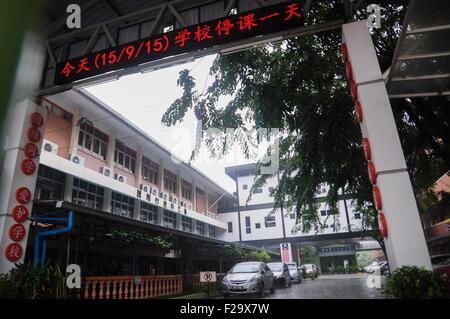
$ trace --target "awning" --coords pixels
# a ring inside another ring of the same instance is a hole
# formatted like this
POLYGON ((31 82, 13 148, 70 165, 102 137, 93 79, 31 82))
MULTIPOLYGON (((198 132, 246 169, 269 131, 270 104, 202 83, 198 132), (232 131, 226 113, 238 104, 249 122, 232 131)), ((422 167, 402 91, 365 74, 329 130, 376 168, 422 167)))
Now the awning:
POLYGON ((411 0, 404 21, 402 30, 388 75, 386 84, 390 98, 420 97, 429 96, 450 96, 450 1, 436 0, 421 1, 411 0))

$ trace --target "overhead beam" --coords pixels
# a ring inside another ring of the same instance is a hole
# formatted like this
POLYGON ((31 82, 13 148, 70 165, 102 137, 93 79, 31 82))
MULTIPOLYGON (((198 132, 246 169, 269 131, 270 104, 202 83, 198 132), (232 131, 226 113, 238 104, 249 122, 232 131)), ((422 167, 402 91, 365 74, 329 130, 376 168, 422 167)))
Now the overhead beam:
POLYGON ((398 98, 403 98, 422 97, 441 96, 450 96, 450 91, 445 91, 441 92, 426 92, 416 93, 418 92, 411 93, 391 94, 389 94, 389 98, 393 98, 391 99, 398 98))
POLYGON ((450 74, 448 73, 444 73, 446 74, 437 74, 427 75, 415 76, 397 77, 393 77, 391 81, 393 82, 410 81, 427 80, 444 79, 448 79, 450 78, 450 74))

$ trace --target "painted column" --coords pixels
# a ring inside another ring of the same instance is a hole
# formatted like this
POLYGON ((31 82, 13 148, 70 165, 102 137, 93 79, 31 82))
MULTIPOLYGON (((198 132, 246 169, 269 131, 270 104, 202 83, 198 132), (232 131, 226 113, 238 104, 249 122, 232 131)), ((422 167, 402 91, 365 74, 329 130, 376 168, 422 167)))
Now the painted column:
POLYGON ((137 199, 134 200, 135 202, 133 214, 133 219, 140 220, 140 215, 141 201, 137 199))
POLYGON ((78 141, 80 129, 80 125, 78 123, 80 119, 80 109, 78 106, 74 108, 73 121, 71 133, 69 150, 68 154, 76 155, 77 153, 78 145, 78 141))
POLYGON ((193 211, 197 212, 197 196, 196 187, 197 189, 196 183, 193 179, 192 182, 192 199, 193 211))
POLYGON ((209 211, 209 203, 208 194, 208 190, 205 184, 204 189, 205 198, 204 196, 205 203, 205 207, 206 215, 209 211))
POLYGON ((142 153, 140 149, 139 148, 136 152, 136 162, 135 167, 136 183, 135 187, 139 188, 139 185, 142 184, 142 153))
MULTIPOLYGON (((162 192, 164 191, 164 161, 161 159, 159 162, 159 167, 158 165, 159 170, 158 177, 158 183, 159 191, 162 192)), ((158 195, 159 197, 159 194, 158 195)))
POLYGON ((27 99, 12 106, 5 122, 5 129, 2 133, 4 141, 5 156, 2 169, 0 183, 0 273, 6 273, 13 268, 15 263, 22 263, 25 256, 30 223, 29 219, 32 211, 32 199, 36 185, 39 161, 37 156, 41 149, 45 125, 44 121, 47 116, 47 112, 45 108, 27 99), (38 113, 39 125, 31 119, 38 113), (30 153, 26 151, 32 143, 34 152, 30 153))
POLYGON ((73 181, 74 177, 72 175, 68 175, 66 174, 65 186, 64 193, 64 201, 72 202, 72 195, 73 181))
POLYGON ((178 169, 177 174, 177 179, 176 192, 179 200, 181 200, 181 193, 182 195, 181 186, 181 173, 178 169))
POLYGON ((412 265, 421 266, 431 270, 431 263, 411 183, 388 96, 369 31, 365 20, 342 25, 343 41, 346 46, 348 54, 348 61, 351 67, 355 94, 362 108, 361 127, 363 138, 367 138, 370 144, 370 159, 375 166, 375 183, 379 190, 381 200, 379 210, 383 212, 386 220, 387 236, 384 240, 391 271, 405 265, 412 265))
POLYGON ((114 160, 115 146, 115 135, 113 132, 109 137, 109 143, 108 145, 106 157, 106 161, 108 166, 111 170, 112 173, 113 171, 114 160))
POLYGON ((110 212, 111 214, 112 210, 112 202, 111 204, 112 198, 112 190, 109 188, 105 188, 104 191, 103 207, 103 211, 110 212))

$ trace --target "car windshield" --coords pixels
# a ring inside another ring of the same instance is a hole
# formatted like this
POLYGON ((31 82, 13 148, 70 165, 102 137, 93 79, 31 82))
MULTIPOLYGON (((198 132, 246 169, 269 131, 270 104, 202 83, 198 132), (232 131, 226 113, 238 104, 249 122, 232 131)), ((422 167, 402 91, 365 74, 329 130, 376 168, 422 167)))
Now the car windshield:
POLYGON ((287 264, 289 269, 292 270, 296 270, 297 269, 296 264, 287 264))
POLYGON ((282 271, 283 269, 283 264, 281 263, 270 263, 266 265, 273 271, 282 271))
POLYGON ((312 269, 312 264, 307 264, 303 265, 303 267, 308 269, 312 269))
POLYGON ((448 258, 438 263, 438 265, 449 265, 450 263, 450 258, 448 258))
POLYGON ((231 273, 258 273, 260 268, 258 263, 253 263, 255 264, 238 264, 233 267, 230 272, 231 273))

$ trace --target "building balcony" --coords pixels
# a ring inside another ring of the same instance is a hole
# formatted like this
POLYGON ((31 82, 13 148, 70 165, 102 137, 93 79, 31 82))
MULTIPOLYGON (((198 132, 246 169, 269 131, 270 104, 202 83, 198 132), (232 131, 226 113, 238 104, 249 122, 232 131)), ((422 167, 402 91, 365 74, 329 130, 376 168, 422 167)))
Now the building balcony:
POLYGON ((40 157, 40 163, 67 174, 87 181, 93 182, 98 185, 122 194, 148 203, 190 218, 219 228, 226 231, 226 224, 220 221, 215 213, 208 212, 206 214, 197 212, 187 207, 182 206, 179 200, 174 201, 174 197, 167 196, 162 192, 145 192, 142 190, 115 179, 113 175, 108 176, 98 171, 85 167, 82 162, 75 162, 61 157, 54 153, 42 151, 40 157))

